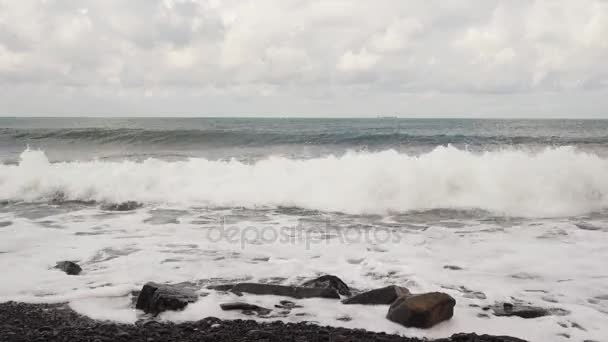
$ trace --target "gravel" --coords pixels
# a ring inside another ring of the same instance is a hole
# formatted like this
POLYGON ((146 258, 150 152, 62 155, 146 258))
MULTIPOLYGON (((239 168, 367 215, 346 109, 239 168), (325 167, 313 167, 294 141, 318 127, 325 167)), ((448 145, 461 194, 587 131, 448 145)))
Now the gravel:
MULTIPOLYGON (((212 316, 199 321, 176 324, 168 322, 158 322, 153 320, 141 321, 131 325, 93 320, 78 314, 64 304, 29 304, 12 302, 0 303, 0 342, 34 341, 97 342, 122 341, 137 341, 150 342, 173 341, 187 342, 192 341, 202 342, 207 341, 366 341, 388 341, 421 342, 425 340, 381 333, 376 333, 358 329, 349 329, 334 327, 324 327, 305 323, 259 322, 251 320, 221 320, 212 316)), ((447 339, 436 340, 436 342, 520 342, 523 340, 507 337, 480 336, 473 334, 459 334, 447 339)))

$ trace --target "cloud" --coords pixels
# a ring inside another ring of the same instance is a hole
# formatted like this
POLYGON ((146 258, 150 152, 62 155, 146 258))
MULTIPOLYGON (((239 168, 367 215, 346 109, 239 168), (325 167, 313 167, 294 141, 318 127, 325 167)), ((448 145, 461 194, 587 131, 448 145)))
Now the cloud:
POLYGON ((355 54, 351 51, 347 51, 339 60, 337 65, 338 69, 348 72, 351 71, 365 71, 370 69, 374 67, 377 63, 380 57, 380 56, 369 52, 365 49, 363 49, 355 54))
MULTIPOLYGON (((146 114, 172 114, 172 108, 180 107, 180 113, 273 114, 295 112, 299 114, 366 113, 373 115, 388 102, 395 106, 394 110, 412 112, 409 102, 430 106, 419 111, 435 115, 462 115, 461 111, 425 101, 429 96, 447 98, 467 109, 489 97, 496 106, 484 106, 485 111, 500 113, 523 108, 530 114, 570 115, 525 99, 539 98, 574 102, 584 94, 608 93, 608 2, 601 0, 559 0, 417 1, 388 0, 379 2, 339 0, 106 0, 0 0, 0 89, 5 95, 0 97, 1 114, 77 114, 75 106, 97 113, 123 115, 146 114), (25 93, 33 94, 37 105, 19 103, 13 97, 25 93), (358 105, 362 93, 368 100, 358 105), (504 106, 515 99, 523 102, 504 106)), ((596 115, 608 115, 606 101, 600 101, 596 115)))

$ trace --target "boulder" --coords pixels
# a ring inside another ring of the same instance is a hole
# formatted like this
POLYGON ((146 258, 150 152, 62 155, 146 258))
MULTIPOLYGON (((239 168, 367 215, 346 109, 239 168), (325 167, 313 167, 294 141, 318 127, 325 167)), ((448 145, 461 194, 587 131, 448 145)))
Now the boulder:
POLYGON ((155 315, 168 310, 180 310, 186 307, 188 304, 196 301, 198 297, 193 291, 172 286, 148 282, 143 287, 137 299, 136 308, 147 313, 151 313, 155 315))
POLYGON ((456 300, 447 294, 438 292, 429 293, 406 296, 402 296, 393 302, 388 311, 387 318, 392 321, 408 327, 429 328, 440 322, 450 319, 453 315, 453 311, 456 300))
POLYGON ((340 295, 351 296, 351 292, 349 288, 341 279, 336 276, 332 275, 325 275, 305 282, 301 285, 302 287, 319 288, 328 288, 336 290, 340 295))
POLYGON ((57 262, 55 268, 64 271, 66 274, 71 275, 79 275, 82 270, 80 266, 76 263, 71 261, 59 261, 61 262, 57 262))
POLYGON ((501 303, 489 307, 492 309, 494 316, 507 316, 505 317, 515 316, 528 319, 552 315, 562 316, 568 314, 568 311, 561 309, 556 309, 552 308, 548 309, 519 303, 501 303))
POLYGON ((385 287, 376 289, 365 292, 346 299, 341 302, 344 304, 356 304, 379 305, 389 305, 393 303, 398 297, 411 295, 407 288, 392 285, 385 287))
POLYGON ((269 314, 272 310, 267 308, 261 307, 257 305, 241 302, 234 302, 230 303, 226 303, 220 304, 221 309, 225 311, 237 310, 241 310, 245 313, 251 312, 255 312, 261 315, 265 315, 269 314))
POLYGON ((133 201, 125 201, 127 202, 117 203, 107 203, 102 205, 101 208, 102 210, 111 211, 129 211, 137 209, 143 206, 141 205, 143 204, 133 201))
POLYGON ((313 288, 267 284, 253 283, 239 283, 232 286, 231 291, 237 294, 246 293, 261 295, 269 295, 284 296, 296 298, 311 298, 315 297, 326 298, 339 299, 340 297, 337 291, 331 288, 313 288))

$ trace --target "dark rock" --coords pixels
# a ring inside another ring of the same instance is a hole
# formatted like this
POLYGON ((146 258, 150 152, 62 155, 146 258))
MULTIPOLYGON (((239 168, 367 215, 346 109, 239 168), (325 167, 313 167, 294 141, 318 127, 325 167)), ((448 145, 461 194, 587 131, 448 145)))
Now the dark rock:
POLYGON ((278 339, 275 335, 270 332, 262 330, 255 329, 247 332, 247 336, 252 337, 258 339, 278 339))
POLYGON ((462 267, 461 267, 454 265, 444 265, 443 267, 444 269, 455 270, 462 270, 462 267))
POLYGON ((545 308, 528 305, 517 303, 504 303, 500 304, 497 304, 490 307, 492 309, 494 316, 507 316, 505 317, 515 316, 528 319, 552 315, 562 316, 568 314, 569 312, 565 310, 557 308, 545 308))
POLYGON ((540 276, 534 274, 523 272, 518 272, 520 273, 511 274, 510 277, 516 279, 525 280, 540 279, 540 276))
POLYGON ((299 306, 295 303, 291 301, 285 300, 280 301, 280 303, 282 306, 294 308, 297 307, 302 307, 300 306, 299 306))
POLYGON ((368 291, 343 300, 342 303, 347 304, 357 304, 380 305, 389 305, 393 303, 398 297, 411 295, 410 291, 406 288, 392 285, 385 287, 368 291))
POLYGON ((579 324, 575 322, 571 322, 571 327, 584 331, 588 331, 584 328, 579 324))
POLYGON ((302 306, 295 303, 291 301, 284 300, 279 302, 281 303, 274 306, 277 308, 289 310, 296 308, 302 308, 302 306))
POLYGON ((457 333, 459 334, 454 334, 448 339, 439 339, 434 342, 528 342, 518 338, 507 336, 497 336, 483 335, 479 335, 472 333, 457 333))
POLYGON ((46 332, 50 332, 54 330, 51 327, 47 326, 43 326, 38 329, 38 331, 42 333, 46 332))
POLYGON ((257 305, 241 302, 234 302, 230 303, 226 303, 220 304, 221 309, 225 311, 235 310, 250 311, 257 312, 258 314, 263 315, 269 314, 272 310, 267 308, 261 307, 257 305))
POLYGON ((126 201, 128 202, 116 203, 111 203, 103 204, 101 207, 102 210, 111 211, 129 211, 137 209, 143 206, 142 204, 134 201, 126 201))
POLYGON ((329 288, 313 288, 288 286, 268 284, 250 283, 241 283, 233 285, 231 291, 238 294, 241 293, 248 293, 260 295, 271 295, 284 296, 296 298, 311 298, 315 297, 339 299, 340 297, 336 290, 329 288))
POLYGON ((351 292, 349 288, 341 279, 336 276, 332 275, 324 275, 315 279, 304 282, 301 286, 303 287, 318 288, 327 288, 336 290, 340 294, 346 296, 351 296, 351 292))
POLYGON ((64 271, 66 274, 71 275, 78 275, 82 270, 80 266, 76 263, 69 261, 60 261, 62 262, 57 262, 55 268, 64 271))
POLYGON ((198 297, 195 293, 189 290, 177 288, 176 286, 164 285, 150 282, 144 285, 137 299, 136 308, 147 313, 157 314, 164 311, 171 310, 180 310, 187 306, 188 304, 196 301, 198 297))
POLYGON ((207 287, 207 289, 212 289, 218 291, 231 291, 234 286, 234 284, 223 284, 221 285, 212 285, 207 287))
POLYGON ((399 297, 390 307, 387 316, 388 319, 392 321, 408 327, 429 328, 436 324, 449 319, 453 316, 453 309, 456 303, 455 299, 445 293, 435 292, 399 297))
POLYGON ((579 228, 579 229, 586 230, 594 231, 601 230, 601 227, 596 226, 585 222, 580 222, 582 223, 575 223, 575 226, 579 228))

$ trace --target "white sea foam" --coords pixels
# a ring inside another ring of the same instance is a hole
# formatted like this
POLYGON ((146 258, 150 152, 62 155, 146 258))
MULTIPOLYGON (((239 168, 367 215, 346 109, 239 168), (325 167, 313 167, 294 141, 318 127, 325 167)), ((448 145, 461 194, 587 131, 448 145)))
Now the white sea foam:
POLYGON ((250 164, 237 161, 215 161, 195 158, 184 161, 168 161, 149 159, 142 162, 129 161, 115 162, 99 161, 50 163, 43 152, 28 150, 22 153, 19 165, 0 165, 0 200, 37 201, 62 196, 70 200, 123 201, 130 200, 164 204, 256 207, 293 206, 311 209, 352 213, 380 213, 441 208, 468 209, 476 208, 510 215, 536 217, 567 216, 602 210, 608 207, 608 160, 570 147, 550 148, 535 153, 519 150, 509 150, 475 153, 447 146, 415 157, 390 150, 373 153, 349 153, 345 155, 303 160, 273 157, 250 164))
MULTIPOLYGON (((408 336, 445 337, 458 332, 471 332, 512 335, 534 341, 603 341, 608 334, 608 292, 605 263, 608 257, 608 223, 605 217, 587 219, 585 229, 577 228, 580 219, 526 219, 509 222, 448 219, 444 221, 426 220, 424 230, 410 229, 394 220, 402 216, 390 216, 372 223, 400 229, 402 239, 383 242, 354 239, 323 238, 309 244, 304 241, 252 240, 245 244, 227 239, 212 239, 209 233, 218 223, 205 219, 227 214, 230 227, 243 228, 254 226, 261 230, 295 225, 302 216, 277 210, 213 209, 192 209, 163 213, 178 216, 177 223, 157 223, 163 220, 148 220, 162 211, 146 208, 126 213, 105 213, 90 207, 65 213, 49 211, 42 217, 40 206, 23 205, 10 212, 0 212, 0 221, 12 223, 0 229, 0 269, 11 276, 0 281, 0 302, 10 300, 33 302, 69 302, 73 309, 94 318, 134 323, 141 314, 132 307, 130 293, 148 281, 175 283, 192 281, 217 282, 277 280, 284 284, 296 284, 321 273, 337 274, 354 289, 369 289, 394 284, 408 287, 412 292, 445 291, 457 300, 454 318, 428 330, 405 328, 384 319, 388 306, 349 306, 330 299, 295 300, 304 307, 281 320, 292 321, 312 321, 321 324, 399 333, 408 336), (527 320, 519 318, 479 317, 483 306, 516 299, 547 308, 554 307, 571 311, 568 316, 550 316, 527 320), (79 276, 70 276, 52 268, 56 260, 76 260, 84 270, 79 276), (445 270, 443 265, 459 265, 463 270, 445 270), (467 291, 484 292, 482 297, 468 296, 467 291), (339 320, 348 315, 352 321, 339 320), (570 334, 570 339, 557 334, 570 334), (39 215, 29 215, 32 209, 39 215)), ((209 316, 225 318, 252 318, 238 313, 221 311, 218 304, 237 300, 250 302, 271 308, 284 298, 248 295, 241 297, 209 291, 211 294, 188 306, 183 312, 165 312, 161 318, 173 321, 197 320, 209 316)), ((326 216, 334 219, 337 227, 363 224, 369 218, 318 213, 304 218, 312 221, 301 229, 310 229, 312 236, 327 237, 317 226, 326 216)))

